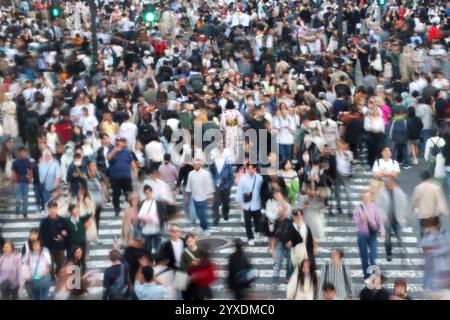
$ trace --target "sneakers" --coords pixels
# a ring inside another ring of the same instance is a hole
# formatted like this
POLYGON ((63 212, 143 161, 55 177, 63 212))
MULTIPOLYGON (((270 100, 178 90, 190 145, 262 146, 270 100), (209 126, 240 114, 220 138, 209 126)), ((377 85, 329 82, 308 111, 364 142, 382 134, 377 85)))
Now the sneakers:
POLYGON ((110 201, 108 201, 106 205, 106 208, 111 208, 112 206, 112 202, 110 201))
POLYGON ((417 166, 418 164, 418 159, 414 159, 412 162, 412 164, 417 166))
POLYGON ((403 168, 403 169, 407 170, 412 168, 412 167, 408 165, 404 165, 403 168))
POLYGON ((253 239, 250 239, 248 242, 249 246, 254 246, 255 242, 253 239))

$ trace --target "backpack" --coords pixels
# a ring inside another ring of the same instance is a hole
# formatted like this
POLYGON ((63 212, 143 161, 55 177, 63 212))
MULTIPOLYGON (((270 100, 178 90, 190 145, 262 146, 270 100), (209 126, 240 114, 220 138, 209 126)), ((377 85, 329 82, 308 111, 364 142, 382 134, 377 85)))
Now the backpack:
POLYGON ((37 117, 33 116, 29 117, 27 117, 26 124, 27 131, 31 134, 38 134, 40 129, 39 119, 37 117))
POLYGON ((406 119, 402 119, 404 120, 395 120, 393 125, 392 136, 394 143, 399 144, 405 144, 408 142, 408 138, 407 123, 406 119))
POLYGON ((125 298, 127 296, 128 292, 128 287, 125 281, 125 267, 121 262, 120 267, 120 273, 118 277, 114 282, 110 289, 109 296, 111 300, 121 300, 125 298))
POLYGON ((193 74, 189 82, 192 89, 195 94, 201 94, 203 90, 203 76, 200 74, 193 74))
POLYGON ((429 153, 430 157, 436 158, 436 157, 440 152, 441 154, 441 149, 438 145, 439 142, 441 138, 439 138, 436 142, 436 143, 431 140, 430 140, 432 144, 431 148, 429 153))

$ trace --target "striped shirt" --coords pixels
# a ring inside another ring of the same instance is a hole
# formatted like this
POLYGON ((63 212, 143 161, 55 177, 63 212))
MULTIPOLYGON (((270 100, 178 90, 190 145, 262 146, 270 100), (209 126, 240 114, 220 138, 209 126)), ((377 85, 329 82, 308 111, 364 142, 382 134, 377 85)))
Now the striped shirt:
MULTIPOLYGON (((342 262, 338 268, 334 268, 332 264, 329 261, 323 265, 322 268, 320 277, 318 290, 322 293, 322 288, 325 283, 328 282, 334 285, 336 294, 335 297, 336 300, 344 300, 353 295, 352 290, 352 281, 349 268, 343 264, 342 262)), ((323 294, 319 294, 319 299, 324 301, 323 294)))

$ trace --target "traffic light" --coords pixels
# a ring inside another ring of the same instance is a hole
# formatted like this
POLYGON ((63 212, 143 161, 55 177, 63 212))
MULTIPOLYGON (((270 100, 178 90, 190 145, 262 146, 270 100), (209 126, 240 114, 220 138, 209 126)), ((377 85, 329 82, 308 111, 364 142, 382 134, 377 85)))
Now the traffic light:
POLYGON ((158 18, 156 14, 156 9, 154 5, 149 5, 149 6, 145 8, 142 12, 142 18, 145 22, 150 23, 156 22, 157 18, 158 18))
POLYGON ((154 8, 148 8, 150 9, 145 9, 143 12, 143 20, 148 23, 152 23, 156 21, 157 18, 156 11, 154 8))
POLYGON ((50 13, 53 18, 60 17, 61 15, 61 10, 60 8, 56 6, 52 6, 50 9, 50 13))

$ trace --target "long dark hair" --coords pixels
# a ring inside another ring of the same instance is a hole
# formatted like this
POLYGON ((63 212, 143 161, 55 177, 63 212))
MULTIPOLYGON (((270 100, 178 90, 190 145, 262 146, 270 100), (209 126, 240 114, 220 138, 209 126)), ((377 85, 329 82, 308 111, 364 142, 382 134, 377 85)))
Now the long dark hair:
POLYGON ((308 259, 304 259, 301 263, 298 270, 298 279, 299 283, 303 286, 305 281, 305 275, 303 272, 303 267, 305 263, 309 263, 310 265, 310 272, 309 272, 314 289, 318 288, 317 287, 317 275, 315 270, 315 266, 313 261, 308 259))

